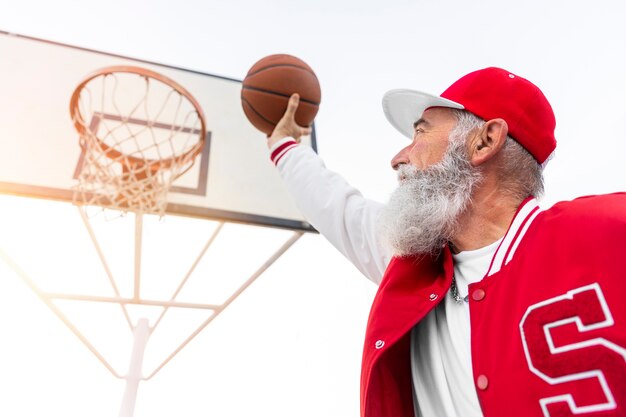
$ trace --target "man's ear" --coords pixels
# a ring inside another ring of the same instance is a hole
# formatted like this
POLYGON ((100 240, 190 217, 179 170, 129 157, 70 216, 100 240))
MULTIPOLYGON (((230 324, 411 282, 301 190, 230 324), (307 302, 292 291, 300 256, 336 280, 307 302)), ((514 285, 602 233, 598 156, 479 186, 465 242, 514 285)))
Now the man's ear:
POLYGON ((479 131, 469 140, 468 145, 469 146, 468 153, 472 166, 479 166, 490 160, 500 151, 506 140, 508 133, 508 126, 505 120, 498 118, 487 121, 479 131))

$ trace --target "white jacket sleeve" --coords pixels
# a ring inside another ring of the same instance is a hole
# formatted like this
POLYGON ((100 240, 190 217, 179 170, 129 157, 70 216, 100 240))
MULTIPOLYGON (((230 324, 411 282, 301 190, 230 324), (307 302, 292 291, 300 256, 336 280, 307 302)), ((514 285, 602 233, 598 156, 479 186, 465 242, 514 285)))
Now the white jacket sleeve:
POLYGON ((277 166, 279 172, 296 204, 309 223, 314 227, 367 277, 375 283, 380 283, 384 272, 391 257, 383 248, 376 236, 376 221, 383 204, 364 198, 360 192, 349 184, 338 174, 326 168, 322 160, 310 147, 297 145, 292 138, 286 138, 272 146, 272 159, 277 166))

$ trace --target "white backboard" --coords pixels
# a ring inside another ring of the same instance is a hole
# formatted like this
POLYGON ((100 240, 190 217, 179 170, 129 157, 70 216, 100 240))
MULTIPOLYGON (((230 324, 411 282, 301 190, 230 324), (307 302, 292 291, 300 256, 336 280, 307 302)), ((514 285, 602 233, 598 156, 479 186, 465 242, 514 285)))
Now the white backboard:
MULTIPOLYGON (((207 119, 206 143, 193 168, 177 180, 168 195, 167 213, 219 220, 256 224, 305 231, 313 230, 301 215, 288 194, 269 158, 264 134, 256 130, 246 119, 240 104, 241 81, 234 79, 104 53, 7 33, 0 31, 0 54, 3 63, 0 70, 0 192, 33 197, 72 201, 72 187, 76 182, 76 170, 80 169, 81 151, 78 135, 72 123, 69 110, 70 97, 78 83, 95 70, 112 65, 131 65, 147 68, 169 77, 187 89, 199 103, 207 119)), ((314 132, 311 137, 303 138, 304 143, 316 149, 314 132)))

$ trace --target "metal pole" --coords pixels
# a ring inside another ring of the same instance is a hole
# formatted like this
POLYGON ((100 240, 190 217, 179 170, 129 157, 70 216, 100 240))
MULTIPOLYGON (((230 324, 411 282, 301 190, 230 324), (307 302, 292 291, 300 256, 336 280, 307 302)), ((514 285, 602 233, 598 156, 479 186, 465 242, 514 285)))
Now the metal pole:
POLYGON ((126 377, 126 386, 120 410, 119 417, 133 417, 139 383, 142 378, 142 367, 145 348, 150 334, 150 330, 147 318, 140 318, 133 332, 134 340, 132 353, 130 361, 128 373, 126 377))
POLYGON ((143 219, 143 214, 140 212, 135 213, 135 263, 134 286, 134 291, 133 300, 139 300, 140 298, 141 263, 142 259, 142 241, 143 219))

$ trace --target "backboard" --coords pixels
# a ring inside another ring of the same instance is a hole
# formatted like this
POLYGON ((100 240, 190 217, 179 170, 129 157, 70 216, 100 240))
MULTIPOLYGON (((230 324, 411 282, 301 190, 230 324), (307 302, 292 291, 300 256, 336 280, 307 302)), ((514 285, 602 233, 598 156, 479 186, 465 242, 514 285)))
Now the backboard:
MULTIPOLYGON (((210 219, 254 224, 305 231, 314 230, 303 218, 288 194, 269 158, 264 134, 256 130, 246 119, 240 104, 241 81, 225 77, 80 48, 7 33, 0 31, 0 53, 3 63, 0 70, 0 192, 30 197, 72 201, 74 185, 84 156, 69 113, 69 102, 75 87, 89 74, 103 67, 118 65, 131 65, 150 69, 171 78, 190 92, 199 103, 205 114, 207 127, 205 145, 194 166, 176 181, 168 194, 167 213, 210 219)), ((314 129, 312 134, 301 142, 316 149, 314 129)))

